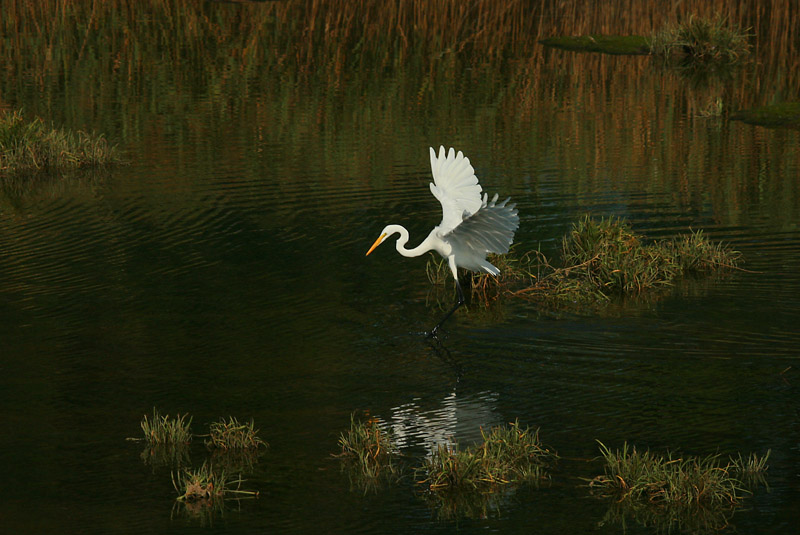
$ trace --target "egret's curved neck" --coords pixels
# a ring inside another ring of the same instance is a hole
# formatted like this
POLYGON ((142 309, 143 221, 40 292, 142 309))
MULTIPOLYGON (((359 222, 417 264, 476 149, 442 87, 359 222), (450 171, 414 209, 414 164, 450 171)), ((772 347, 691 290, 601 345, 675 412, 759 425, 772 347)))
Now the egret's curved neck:
POLYGON ((417 247, 410 249, 406 249, 405 246, 409 239, 409 234, 406 228, 400 225, 390 225, 386 227, 387 238, 395 233, 399 233, 401 235, 397 238, 396 245, 397 252, 406 257, 417 257, 434 248, 428 239, 426 239, 417 247))

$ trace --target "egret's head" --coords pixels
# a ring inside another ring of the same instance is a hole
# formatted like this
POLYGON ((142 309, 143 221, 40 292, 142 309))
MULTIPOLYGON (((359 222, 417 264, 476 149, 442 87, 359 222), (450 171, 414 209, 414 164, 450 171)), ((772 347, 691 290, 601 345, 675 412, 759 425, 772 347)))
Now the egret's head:
POLYGON ((388 230, 388 226, 384 228, 380 235, 367 252, 365 256, 367 256, 375 250, 379 245, 385 241, 387 237, 391 234, 388 230))

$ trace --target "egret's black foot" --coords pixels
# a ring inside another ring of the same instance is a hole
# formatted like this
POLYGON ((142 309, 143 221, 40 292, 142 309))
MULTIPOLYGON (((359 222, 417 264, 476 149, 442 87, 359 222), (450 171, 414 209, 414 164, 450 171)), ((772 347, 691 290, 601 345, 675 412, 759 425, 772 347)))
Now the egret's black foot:
POLYGON ((430 339, 434 339, 438 340, 439 338, 439 329, 440 325, 436 325, 432 330, 426 333, 426 337, 430 339))

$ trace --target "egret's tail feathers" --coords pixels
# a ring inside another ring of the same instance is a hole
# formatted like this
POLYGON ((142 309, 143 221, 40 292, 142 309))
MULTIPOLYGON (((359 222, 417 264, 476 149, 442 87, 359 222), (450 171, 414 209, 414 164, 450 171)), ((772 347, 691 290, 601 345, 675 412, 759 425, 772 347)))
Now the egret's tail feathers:
POLYGON ((481 268, 486 272, 494 276, 500 275, 500 270, 496 266, 485 260, 480 263, 481 268))

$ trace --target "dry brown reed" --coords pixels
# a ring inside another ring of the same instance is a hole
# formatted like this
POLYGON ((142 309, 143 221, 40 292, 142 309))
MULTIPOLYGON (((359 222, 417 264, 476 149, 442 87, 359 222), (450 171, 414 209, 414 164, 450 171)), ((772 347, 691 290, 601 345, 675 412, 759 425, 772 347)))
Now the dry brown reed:
MULTIPOLYGON (((560 186, 566 195, 609 188, 620 191, 644 187, 654 191, 670 191, 681 208, 694 208, 701 199, 715 206, 743 207, 725 211, 726 223, 735 226, 746 218, 752 178, 766 167, 778 171, 759 182, 757 196, 789 222, 797 218, 798 182, 774 180, 800 166, 800 151, 783 150, 763 140, 770 134, 758 129, 734 129, 717 136, 708 135, 731 110, 750 108, 800 94, 800 8, 795 0, 647 2, 622 0, 604 2, 451 0, 391 2, 299 0, 257 3, 187 2, 164 0, 87 2, 7 0, 0 7, 0 92, 39 103, 56 102, 48 111, 67 114, 80 124, 109 123, 102 131, 124 130, 129 142, 139 142, 154 164, 176 160, 163 141, 165 126, 149 107, 166 91, 172 95, 170 105, 185 111, 187 128, 195 139, 208 139, 204 118, 217 115, 224 126, 227 110, 246 104, 256 127, 253 142, 280 142, 296 149, 298 161, 309 144, 326 153, 338 150, 342 133, 371 131, 369 146, 390 147, 400 135, 409 139, 407 146, 426 146, 431 132, 411 129, 403 121, 410 111, 434 110, 430 124, 450 122, 453 108, 461 105, 441 84, 469 87, 474 100, 466 104, 494 103, 484 111, 485 138, 524 131, 531 135, 514 140, 515 151, 485 162, 487 166, 534 164, 547 153, 566 174, 560 186), (656 68, 648 58, 620 58, 549 50, 537 41, 551 36, 598 34, 647 35, 668 24, 692 17, 719 17, 752 31, 755 62, 744 77, 727 81, 711 80, 696 88, 671 71, 653 73, 656 68), (113 96, 129 112, 112 121, 97 103, 113 96), (196 97, 211 88, 231 98, 228 103, 196 97), (287 81, 312 79, 321 83, 307 84, 308 95, 287 81), (748 158, 732 156, 732 146, 751 146, 748 158), (646 178, 624 172, 630 169, 653 170, 646 178), (52 79, 69 80, 67 88, 53 88, 52 79), (389 83, 375 73, 400 73, 389 83), (328 92, 342 89, 333 107, 328 92)), ((376 170, 368 157, 342 162, 348 175, 363 180, 391 180, 397 169, 384 162, 376 170)), ((225 157, 240 159, 239 146, 226 147, 225 157)), ((296 194, 294 185, 277 178, 286 195, 296 194)), ((409 154, 391 155, 397 160, 410 161, 409 154)), ((214 151, 197 149, 198 159, 214 151)))

